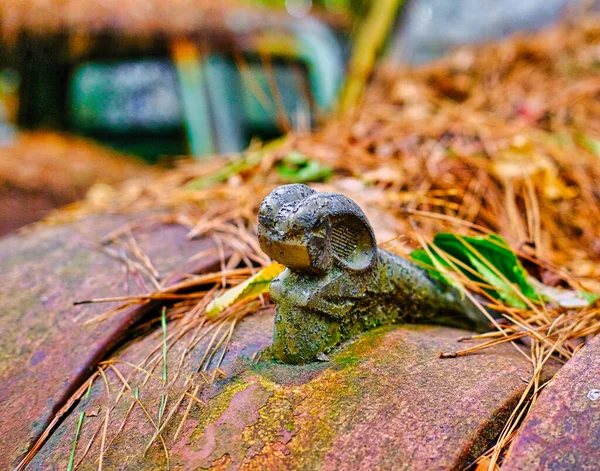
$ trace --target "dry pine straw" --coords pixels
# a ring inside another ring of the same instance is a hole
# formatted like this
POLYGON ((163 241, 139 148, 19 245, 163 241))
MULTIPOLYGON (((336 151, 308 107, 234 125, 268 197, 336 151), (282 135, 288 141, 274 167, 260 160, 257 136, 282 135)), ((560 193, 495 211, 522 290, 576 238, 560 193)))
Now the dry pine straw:
MULTIPOLYGON (((91 190, 86 200, 55 214, 47 223, 74 219, 98 212, 153 212, 145 223, 178 223, 190 228, 190 237, 213 236, 222 256, 228 248, 233 254, 228 261, 223 258, 220 272, 187 279, 184 286, 198 288, 197 298, 182 296, 169 314, 170 346, 186 332, 214 336, 198 372, 208 367, 211 357, 223 355, 236 321, 260 307, 260 302, 231 307, 212 323, 203 316, 207 302, 226 286, 234 285, 252 273, 255 266, 269 263, 257 246, 255 234, 257 208, 264 196, 281 182, 274 168, 279 160, 293 149, 335 168, 335 178, 315 188, 344 192, 354 199, 368 212, 381 244, 391 238, 386 248, 404 255, 430 241, 436 232, 447 231, 469 235, 497 232, 508 241, 532 275, 548 285, 600 292, 600 110, 600 19, 590 19, 523 38, 519 37, 477 49, 462 49, 442 61, 417 69, 381 68, 367 92, 364 103, 354 115, 334 118, 313 135, 290 134, 277 146, 251 148, 242 157, 247 163, 243 171, 222 174, 222 181, 203 189, 197 184, 231 164, 219 158, 207 163, 186 163, 151 182, 131 180, 117 189, 100 185, 91 190)), ((496 303, 494 307, 505 315, 488 334, 475 337, 485 342, 454 354, 466 354, 509 340, 532 361, 532 374, 527 389, 494 447, 478 460, 482 466, 493 470, 543 385, 540 380, 542 367, 551 357, 564 362, 600 329, 600 309, 596 306, 570 310, 527 302, 528 309, 516 309, 496 303)), ((160 346, 140 368, 150 378, 160 359, 160 346)), ((174 298, 178 287, 149 289, 149 296, 174 298)), ((134 265, 146 266, 146 278, 152 278, 150 263, 137 253, 134 265)), ((109 236, 108 240, 121 240, 136 227, 131 226, 109 236)), ((481 292, 481 287, 462 278, 466 293, 481 292)), ((149 301, 147 297, 127 299, 127 304, 149 301)), ((186 394, 195 396, 199 386, 191 384, 186 394)), ((193 346, 193 341, 183 351, 181 363, 193 346)), ((156 438, 160 436, 160 424, 154 424, 156 438)), ((118 359, 112 359, 103 367, 114 366, 118 359)), ((195 401, 190 400, 185 418, 195 401)))

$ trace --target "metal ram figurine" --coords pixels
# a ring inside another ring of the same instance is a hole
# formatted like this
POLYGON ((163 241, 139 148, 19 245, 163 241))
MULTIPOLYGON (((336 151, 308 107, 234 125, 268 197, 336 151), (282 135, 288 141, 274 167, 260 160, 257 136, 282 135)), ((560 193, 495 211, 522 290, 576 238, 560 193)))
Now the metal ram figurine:
POLYGON ((288 363, 300 364, 313 361, 319 353, 325 353, 341 342, 359 333, 381 325, 403 322, 437 323, 478 330, 487 324, 485 317, 472 303, 452 287, 430 277, 425 270, 403 258, 378 248, 372 227, 359 206, 346 196, 335 193, 318 193, 305 185, 295 184, 278 187, 264 199, 260 207, 258 233, 261 247, 266 254, 287 267, 270 285, 271 296, 276 304, 276 312, 273 345, 265 353, 272 358, 288 363))

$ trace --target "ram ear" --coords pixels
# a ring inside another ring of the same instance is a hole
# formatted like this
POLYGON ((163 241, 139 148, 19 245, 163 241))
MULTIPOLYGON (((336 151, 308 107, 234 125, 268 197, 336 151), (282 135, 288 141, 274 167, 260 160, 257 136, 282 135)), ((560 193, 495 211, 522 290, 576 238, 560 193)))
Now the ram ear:
POLYGON ((329 233, 329 242, 333 257, 341 264, 348 269, 360 271, 371 267, 376 259, 377 253, 377 247, 374 235, 372 229, 366 219, 354 214, 349 214, 342 217, 335 217, 330 220, 331 227, 329 233))
POLYGON ((372 267, 377 255, 377 247, 374 233, 365 215, 359 206, 352 200, 346 196, 338 193, 316 193, 303 200, 294 216, 311 226, 313 232, 318 229, 321 237, 326 239, 326 248, 335 263, 347 269, 359 271, 372 267))

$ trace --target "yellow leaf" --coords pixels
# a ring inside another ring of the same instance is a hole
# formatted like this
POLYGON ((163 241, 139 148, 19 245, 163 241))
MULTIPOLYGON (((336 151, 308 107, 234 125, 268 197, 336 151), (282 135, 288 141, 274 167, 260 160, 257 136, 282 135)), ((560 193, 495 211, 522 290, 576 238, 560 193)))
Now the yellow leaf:
POLYGON ((213 318, 226 308, 241 301, 257 297, 261 294, 266 293, 269 289, 271 281, 281 273, 286 267, 276 262, 274 262, 242 283, 235 287, 230 289, 214 300, 207 306, 206 313, 207 318, 213 318))
POLYGON ((543 191, 544 196, 552 200, 575 198, 578 193, 576 189, 566 185, 559 173, 559 169, 550 157, 538 153, 533 145, 522 136, 518 136, 508 149, 499 150, 493 160, 492 170, 499 178, 512 180, 531 178, 543 191))

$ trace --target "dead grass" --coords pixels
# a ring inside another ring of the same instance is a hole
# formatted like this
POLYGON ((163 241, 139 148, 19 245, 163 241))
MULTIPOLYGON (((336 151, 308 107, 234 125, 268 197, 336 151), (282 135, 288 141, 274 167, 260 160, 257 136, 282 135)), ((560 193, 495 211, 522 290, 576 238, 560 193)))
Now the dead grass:
MULTIPOLYGON (((239 283, 269 261, 259 249, 256 238, 256 213, 261 199, 280 182, 274 167, 292 149, 333 166, 336 177, 318 188, 343 192, 356 200, 370 216, 380 241, 389 240, 385 247, 406 256, 415 248, 427 246, 436 232, 448 231, 463 235, 499 234, 506 239, 531 275, 547 285, 600 292, 600 77, 600 20, 590 18, 575 25, 568 25, 528 38, 517 38, 477 50, 464 49, 442 61, 420 69, 382 68, 366 94, 364 105, 354 114, 336 118, 314 135, 291 134, 276 146, 252 149, 232 162, 216 159, 208 164, 186 163, 148 184, 130 180, 117 191, 103 186, 91 191, 87 200, 53 215, 54 222, 76 219, 96 212, 154 212, 144 223, 176 222, 190 229, 189 237, 213 237, 222 260, 219 272, 192 276, 171 287, 159 286, 151 262, 136 250, 131 226, 109 238, 127 242, 131 259, 125 262, 130 270, 137 270, 150 288, 144 296, 119 298, 127 305, 161 299, 174 306, 167 313, 169 331, 143 363, 132 369, 146 378, 140 385, 160 376, 153 373, 182 339, 186 339, 167 387, 179 379, 186 356, 204 339, 210 339, 196 372, 208 384, 216 377, 237 321, 260 308, 260 300, 233 306, 209 322, 204 313, 209 302, 225 288, 239 283), (194 294, 178 294, 184 288, 194 294)), ((489 296, 482 286, 464 277, 456 279, 483 311, 490 306, 504 315, 491 332, 462 340, 483 342, 456 352, 443 352, 444 357, 464 356, 503 342, 510 342, 529 359, 533 371, 526 389, 494 447, 481 457, 479 464, 493 470, 543 386, 541 371, 550 358, 565 362, 587 341, 600 331, 600 309, 597 305, 567 310, 548 303, 532 303, 515 288, 515 293, 527 304, 527 309, 514 309, 489 296)), ((173 400, 166 395, 158 423, 147 413, 157 439, 180 407, 186 408, 174 436, 178 437, 193 406, 203 407, 197 395, 203 383, 186 378, 186 389, 173 400)), ((450 265, 458 262, 440 253, 450 265)))

